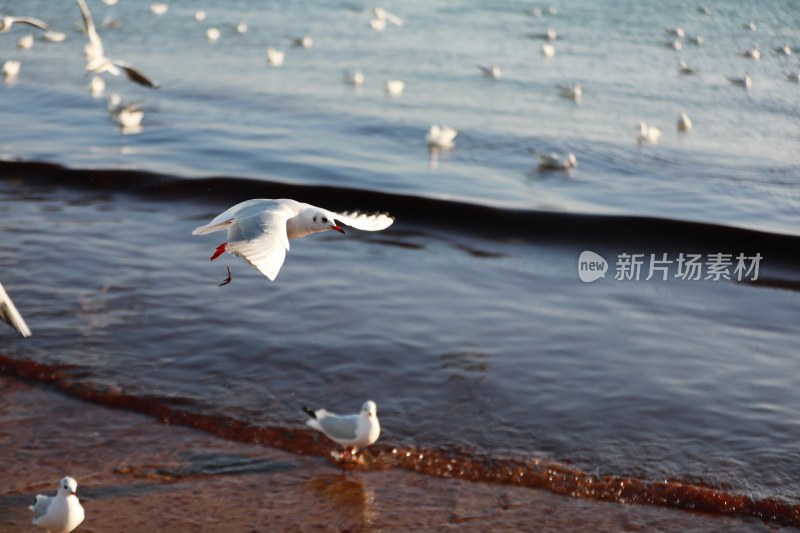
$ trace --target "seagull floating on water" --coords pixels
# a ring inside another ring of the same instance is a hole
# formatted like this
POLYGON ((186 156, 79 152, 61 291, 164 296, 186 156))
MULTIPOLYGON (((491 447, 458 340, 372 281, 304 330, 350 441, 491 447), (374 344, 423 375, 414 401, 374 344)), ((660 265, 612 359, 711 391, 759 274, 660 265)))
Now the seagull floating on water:
POLYGON ((542 46, 542 55, 545 57, 553 57, 555 53, 555 48, 552 44, 548 43, 544 43, 542 46))
POLYGON ((243 21, 239 21, 234 27, 234 29, 237 33, 242 34, 246 33, 248 31, 248 27, 246 23, 243 21))
POLYGON ((40 20, 32 17, 24 17, 0 16, 0 33, 9 31, 14 24, 24 24, 35 27, 46 32, 53 31, 47 24, 40 20))
POLYGON ((202 10, 199 10, 195 12, 194 17, 196 21, 200 22, 205 20, 206 18, 206 12, 202 10))
POLYGON ((155 2, 157 3, 151 3, 150 8, 151 12, 157 15, 161 15, 167 12, 169 8, 168 4, 155 2))
POLYGON ((91 96, 97 98, 101 96, 104 91, 106 86, 105 82, 102 77, 98 75, 94 75, 91 80, 89 87, 91 96))
POLYGON ((3 287, 2 283, 0 283, 0 320, 4 321, 18 332, 22 337, 31 337, 31 331, 18 311, 3 287))
POLYGON ((67 38, 65 33, 53 30, 49 30, 42 33, 41 38, 44 41, 53 43, 57 43, 62 42, 67 38))
POLYGON ((103 0, 103 3, 107 5, 108 6, 113 6, 117 4, 118 2, 118 0, 103 0))
POLYGON ((710 7, 708 6, 699 6, 698 8, 698 12, 705 15, 710 15, 712 11, 710 7))
POLYGON ((79 526, 85 518, 85 512, 76 495, 77 481, 68 475, 59 482, 56 496, 36 495, 34 503, 29 508, 33 513, 33 524, 52 532, 69 533, 79 526))
POLYGON ((647 126, 645 122, 639 122, 639 133, 637 137, 637 141, 641 144, 647 143, 651 143, 653 144, 657 143, 662 133, 660 128, 653 126, 647 126))
POLYGON ((573 82, 571 86, 559 85, 560 95, 563 97, 569 98, 577 102, 579 102, 582 98, 582 88, 581 84, 577 82, 573 82))
POLYGON ((789 81, 796 83, 800 83, 800 70, 799 70, 795 72, 784 72, 784 74, 789 81))
POLYGON ((478 69, 479 68, 483 76, 492 78, 496 80, 501 78, 502 74, 501 68, 497 65, 487 65, 489 66, 478 65, 478 69))
POLYGON ((352 70, 345 70, 343 73, 343 78, 345 83, 350 84, 355 86, 359 86, 364 84, 365 79, 364 75, 362 71, 358 69, 354 69, 352 70))
POLYGON ((430 127, 425 139, 428 145, 437 148, 450 148, 454 146, 454 140, 458 133, 456 129, 446 126, 442 126, 435 124, 430 127))
POLYGON ((751 20, 747 23, 743 24, 743 28, 748 30, 754 32, 757 30, 757 25, 755 21, 751 20))
POLYGON ((405 88, 405 84, 402 80, 396 79, 392 79, 385 82, 385 91, 387 95, 393 96, 397 96, 403 93, 405 88))
POLYGON ((313 38, 308 35, 303 36, 292 39, 292 45, 298 47, 307 48, 311 48, 313 45, 313 38))
POLYGON ((365 401, 359 414, 345 415, 338 415, 323 409, 313 410, 303 406, 303 410, 310 418, 305 423, 310 427, 321 432, 331 440, 343 447, 345 456, 353 458, 356 452, 375 443, 379 437, 381 429, 377 414, 377 408, 374 401, 365 401))
POLYGON ((787 56, 791 56, 793 52, 793 51, 789 43, 785 43, 781 46, 777 47, 774 49, 778 54, 787 56))
POLYGON ((761 54, 760 49, 755 45, 752 49, 748 49, 742 50, 742 56, 753 59, 757 61, 761 59, 761 54))
POLYGON ((143 102, 139 101, 124 105, 118 93, 114 93, 109 96, 107 103, 107 108, 112 118, 120 127, 125 132, 132 133, 139 130, 143 119, 144 113, 141 107, 143 102))
POLYGON ((568 153, 566 158, 562 159, 560 154, 555 152, 547 153, 542 153, 535 150, 531 150, 535 154, 539 156, 539 170, 569 170, 578 166, 577 158, 574 153, 568 153))
POLYGON ((18 48, 23 49, 29 49, 33 47, 34 43, 34 39, 33 34, 28 34, 21 37, 18 41, 18 48))
POLYGON ((275 66, 279 66, 283 65, 285 57, 285 52, 277 49, 271 48, 267 48, 267 61, 269 65, 275 66))
POLYGON ((6 60, 3 65, 3 71, 4 77, 9 78, 16 78, 20 72, 21 66, 21 62, 17 60, 6 60))
POLYGON ((272 281, 276 279, 289 249, 289 240, 303 237, 314 233, 334 230, 345 234, 339 223, 365 231, 381 231, 392 225, 394 218, 384 214, 337 213, 289 199, 254 199, 237 204, 216 217, 209 223, 194 230, 192 235, 202 235, 227 229, 227 240, 218 247, 210 259, 215 259, 226 252, 242 258, 272 281))
POLYGON ((158 84, 128 63, 124 61, 109 59, 105 54, 102 42, 98 34, 90 11, 84 0, 76 0, 79 6, 83 18, 84 26, 89 42, 85 48, 87 59, 86 71, 98 74, 106 72, 116 76, 120 74, 121 70, 125 72, 127 78, 131 81, 150 88, 158 88, 158 84))
POLYGON ((683 39, 685 35, 685 31, 682 27, 678 26, 674 28, 665 28, 665 32, 668 34, 676 36, 679 39, 683 39))
POLYGON ((692 129, 693 124, 690 118, 686 112, 682 112, 677 123, 677 127, 679 131, 686 132, 692 129))
POLYGON ((728 81, 736 85, 742 86, 746 89, 750 89, 752 85, 752 77, 749 72, 745 72, 744 77, 740 78, 727 77, 728 81))
POLYGON ((662 44, 667 48, 673 49, 676 50, 681 50, 682 46, 681 40, 679 39, 673 39, 675 40, 670 40, 662 41, 662 44))
POLYGON ((703 35, 699 34, 697 34, 692 38, 691 42, 698 46, 702 46, 704 43, 704 39, 703 35))
POLYGON ((688 65, 682 58, 679 62, 679 68, 678 70, 680 74, 685 75, 694 75, 698 73, 697 69, 688 66, 688 65))
POLYGON ((207 38, 209 42, 213 43, 219 40, 221 33, 220 35, 220 30, 214 27, 207 29, 206 34, 207 38))

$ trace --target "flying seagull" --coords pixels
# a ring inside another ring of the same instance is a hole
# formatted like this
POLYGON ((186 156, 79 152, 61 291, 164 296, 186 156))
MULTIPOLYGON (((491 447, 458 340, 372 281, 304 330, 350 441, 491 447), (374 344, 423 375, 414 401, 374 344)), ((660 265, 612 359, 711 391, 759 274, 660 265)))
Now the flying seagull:
POLYGON ((133 82, 151 88, 157 88, 160 86, 144 74, 125 61, 112 59, 108 58, 105 54, 102 42, 98 34, 91 14, 85 0, 76 0, 82 13, 85 31, 88 37, 89 42, 85 48, 87 59, 86 71, 98 74, 106 72, 116 76, 122 71, 124 71, 128 79, 133 82))
POLYGON ((192 235, 202 235, 227 229, 227 240, 218 247, 210 259, 214 259, 227 252, 242 258, 272 281, 276 279, 290 247, 289 239, 300 238, 314 233, 335 230, 344 234, 339 222, 363 231, 379 231, 387 228, 394 222, 394 218, 384 214, 369 215, 356 213, 338 213, 289 199, 251 199, 236 205, 214 218, 211 222, 194 230, 192 235))
POLYGON ((0 282, 0 319, 8 324, 15 329, 18 333, 24 337, 28 337, 31 336, 31 332, 24 320, 14 305, 0 282))

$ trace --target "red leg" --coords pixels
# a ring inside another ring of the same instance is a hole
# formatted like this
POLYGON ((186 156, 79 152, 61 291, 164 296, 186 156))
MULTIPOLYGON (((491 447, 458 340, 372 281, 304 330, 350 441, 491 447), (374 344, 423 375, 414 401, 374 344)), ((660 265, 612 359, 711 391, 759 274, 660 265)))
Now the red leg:
POLYGON ((226 250, 227 241, 217 247, 213 255, 211 256, 210 260, 214 260, 215 259, 224 253, 226 250))

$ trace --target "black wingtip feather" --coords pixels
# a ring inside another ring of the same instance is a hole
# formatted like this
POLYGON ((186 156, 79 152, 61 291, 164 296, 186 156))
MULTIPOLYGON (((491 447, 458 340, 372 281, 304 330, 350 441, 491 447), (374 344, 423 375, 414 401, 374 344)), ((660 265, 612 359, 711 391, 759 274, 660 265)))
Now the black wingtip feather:
POLYGON ((302 408, 303 410, 310 418, 315 419, 316 419, 316 416, 315 411, 307 407, 303 406, 302 408))

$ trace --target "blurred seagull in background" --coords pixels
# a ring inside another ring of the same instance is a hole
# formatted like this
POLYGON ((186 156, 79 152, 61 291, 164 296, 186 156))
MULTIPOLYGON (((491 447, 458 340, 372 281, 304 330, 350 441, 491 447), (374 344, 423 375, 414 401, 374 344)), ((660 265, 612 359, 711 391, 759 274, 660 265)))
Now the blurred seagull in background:
POLYGON ((774 50, 780 55, 791 56, 793 52, 793 51, 789 43, 784 43, 783 45, 775 48, 774 50))
POLYGON ((799 70, 795 72, 786 72, 784 73, 787 79, 792 82, 796 83, 800 83, 800 70, 799 70))
POLYGON ((18 332, 22 337, 31 337, 31 332, 24 320, 14 305, 12 301, 4 289, 2 283, 0 283, 0 320, 4 321, 18 332))
POLYGON ((455 129, 447 126, 442 126, 435 124, 430 127, 425 139, 429 146, 437 148, 450 148, 454 146, 454 140, 459 132, 455 129))
POLYGON ((637 137, 638 143, 642 144, 649 143, 653 144, 657 143, 662 133, 660 128, 653 126, 647 126, 645 122, 641 121, 639 124, 639 133, 637 137))
POLYGON ((104 91, 106 86, 105 82, 102 77, 98 75, 94 75, 91 80, 89 87, 91 96, 94 98, 100 97, 104 91))
POLYGON ((677 123, 677 127, 679 131, 686 132, 692 129, 693 124, 690 118, 686 112, 682 112, 677 123))
POLYGON ((33 47, 34 43, 34 39, 33 34, 28 34, 21 37, 18 41, 18 48, 23 49, 29 49, 33 47))
POLYGON ((162 15, 168 11, 169 7, 166 3, 159 3, 157 2, 150 5, 150 9, 152 13, 158 15, 162 15))
POLYGON ((582 88, 581 84, 577 82, 573 82, 571 86, 559 85, 560 95, 563 97, 569 98, 577 102, 579 102, 582 98, 582 88))
POLYGON ((751 20, 747 23, 743 24, 743 28, 748 30, 754 32, 757 30, 757 25, 755 21, 751 20))
POLYGON ((285 52, 277 49, 271 48, 267 48, 267 61, 269 65, 275 66, 279 66, 283 65, 285 57, 285 52))
POLYGON ((3 65, 3 73, 4 77, 11 79, 15 79, 18 75, 20 71, 21 67, 21 62, 17 60, 6 60, 3 65))
POLYGON ((291 40, 293 46, 298 47, 306 48, 307 49, 313 47, 313 39, 310 35, 305 35, 305 36, 293 38, 291 40))
POLYGON ((544 43, 542 46, 542 55, 545 57, 550 58, 548 57, 553 57, 555 53, 555 48, 552 44, 548 43, 544 43))
POLYGON ((754 48, 742 50, 742 56, 753 59, 758 61, 761 57, 761 52, 757 45, 754 45, 754 48))
POLYGON ((25 24, 37 28, 46 32, 53 31, 50 27, 41 20, 31 17, 0 16, 0 33, 9 31, 14 24, 25 24))
POLYGON ((483 76, 492 78, 496 80, 501 78, 502 74, 501 68, 497 65, 488 65, 487 66, 479 65, 478 66, 483 76))
POLYGON ((347 70, 343 71, 343 78, 345 83, 357 86, 363 85, 365 79, 364 75, 362 71, 358 69, 354 69, 352 70, 347 70))
POLYGON ((697 69, 688 66, 688 65, 682 58, 679 62, 679 73, 683 75, 694 75, 698 73, 697 69))
POLYGON ((568 153, 566 158, 562 159, 560 154, 555 152, 547 153, 543 153, 531 148, 531 152, 535 154, 539 157, 539 170, 569 170, 578 166, 577 158, 574 153, 568 153))
POLYGON ((385 9, 381 7, 375 7, 372 11, 373 20, 378 19, 376 20, 388 21, 397 26, 400 27, 404 26, 404 20, 385 9))
POLYGON ((209 42, 213 43, 219 40, 221 34, 220 33, 219 29, 215 28, 216 27, 207 28, 206 35, 209 42))
POLYGON ((752 85, 752 77, 750 73, 746 71, 743 78, 739 78, 727 77, 728 81, 735 85, 743 86, 746 89, 750 89, 752 85))
POLYGON ((682 27, 678 26, 674 28, 665 28, 665 32, 670 35, 674 35, 675 36, 679 39, 683 39, 685 35, 685 31, 682 27))
POLYGON ((401 95, 404 91, 405 87, 405 83, 401 80, 397 79, 392 79, 385 82, 385 90, 386 94, 392 96, 396 96, 401 95))
POLYGON ((106 72, 116 76, 122 71, 124 71, 128 79, 133 82, 151 88, 158 88, 158 84, 128 63, 121 60, 113 60, 108 58, 105 54, 102 42, 98 34, 90 12, 85 0, 76 0, 80 8, 84 24, 84 29, 89 40, 85 48, 87 59, 86 71, 91 73, 100 74, 106 72))

